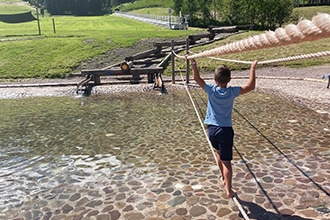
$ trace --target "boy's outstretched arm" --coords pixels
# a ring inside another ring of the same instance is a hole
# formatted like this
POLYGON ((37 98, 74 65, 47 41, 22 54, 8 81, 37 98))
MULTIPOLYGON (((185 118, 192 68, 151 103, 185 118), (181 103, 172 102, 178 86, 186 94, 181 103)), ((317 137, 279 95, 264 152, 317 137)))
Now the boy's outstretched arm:
POLYGON ((255 72, 256 66, 258 62, 256 59, 251 65, 250 70, 250 74, 249 79, 246 85, 242 86, 241 85, 241 89, 240 94, 244 94, 249 92, 255 89, 256 77, 255 72))
POLYGON ((197 63, 195 59, 191 59, 192 70, 193 72, 193 77, 197 84, 203 89, 204 89, 205 85, 205 81, 201 78, 197 67, 197 63))

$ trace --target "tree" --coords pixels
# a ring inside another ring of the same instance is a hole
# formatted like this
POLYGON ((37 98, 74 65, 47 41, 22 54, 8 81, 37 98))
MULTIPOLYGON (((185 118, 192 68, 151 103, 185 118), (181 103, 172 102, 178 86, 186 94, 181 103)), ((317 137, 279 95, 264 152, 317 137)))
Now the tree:
POLYGON ((263 29, 273 29, 284 24, 289 18, 292 12, 293 8, 293 4, 292 0, 226 0, 226 4, 227 6, 224 11, 224 15, 225 19, 229 25, 250 24, 255 26, 259 26, 263 29))
POLYGON ((257 13, 261 16, 260 17, 258 21, 261 25, 262 30, 263 29, 271 29, 273 30, 278 27, 281 26, 289 19, 293 9, 292 1, 290 0, 261 0, 262 4, 258 5, 258 9, 257 13))
POLYGON ((182 12, 183 0, 175 0, 174 3, 174 14, 176 15, 180 15, 181 10, 182 12))
POLYGON ((189 15, 190 25, 197 26, 208 26, 213 20, 213 18, 209 9, 211 7, 212 1, 213 0, 175 0, 174 3, 174 14, 179 15, 181 11, 183 14, 187 14, 189 15))
POLYGON ((60 15, 76 15, 80 16, 95 15, 99 15, 103 14, 107 12, 108 8, 110 8, 110 1, 108 0, 45 0, 46 7, 49 13, 55 15, 53 14, 60 15))

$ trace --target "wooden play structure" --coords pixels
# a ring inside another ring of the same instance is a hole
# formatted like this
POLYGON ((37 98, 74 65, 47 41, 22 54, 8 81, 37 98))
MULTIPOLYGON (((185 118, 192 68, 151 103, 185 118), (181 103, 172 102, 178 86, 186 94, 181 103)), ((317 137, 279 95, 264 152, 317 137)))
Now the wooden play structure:
POLYGON ((80 75, 85 78, 77 84, 77 93, 82 94, 87 96, 91 95, 92 89, 94 86, 101 85, 101 78, 108 77, 128 76, 131 84, 139 83, 141 79, 141 75, 147 75, 147 82, 153 84, 153 88, 165 91, 164 83, 162 77, 164 70, 173 56, 173 52, 177 53, 186 49, 187 41, 191 47, 211 43, 216 40, 220 40, 229 35, 238 33, 238 28, 236 27, 217 27, 209 28, 208 32, 194 35, 188 36, 187 40, 180 41, 160 42, 156 42, 153 44, 154 48, 150 50, 146 51, 126 57, 124 61, 106 67, 101 69, 82 69, 80 75))

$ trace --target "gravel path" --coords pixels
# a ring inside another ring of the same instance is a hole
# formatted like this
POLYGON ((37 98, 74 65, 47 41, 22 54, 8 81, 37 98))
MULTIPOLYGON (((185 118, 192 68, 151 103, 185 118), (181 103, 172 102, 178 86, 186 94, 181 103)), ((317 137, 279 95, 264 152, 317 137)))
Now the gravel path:
MULTIPOLYGON (((328 80, 322 79, 322 76, 330 73, 330 66, 318 66, 301 69, 296 69, 281 67, 263 68, 257 69, 257 86, 256 90, 259 92, 270 93, 291 101, 298 103, 321 113, 326 113, 330 115, 330 89, 326 88, 328 80)), ((41 80, 29 79, 12 82, 0 82, 0 99, 13 98, 17 98, 41 96, 72 96, 76 95, 76 84, 83 78, 77 77, 67 79, 49 80, 41 80)), ((123 80, 119 78, 109 78, 100 80, 104 84, 93 88, 92 94, 120 92, 132 92, 152 90, 154 85, 148 84, 143 80, 141 84, 129 84, 127 80, 123 80)), ((246 82, 248 75, 248 69, 243 71, 233 71, 231 85, 240 85, 246 82)), ((171 84, 171 77, 164 76, 165 84, 168 91, 184 88, 181 83, 171 84)), ((212 74, 202 75, 207 80, 212 80, 212 74)), ((177 76, 176 79, 179 81, 181 77, 177 76)), ((193 79, 190 84, 194 84, 193 79)))

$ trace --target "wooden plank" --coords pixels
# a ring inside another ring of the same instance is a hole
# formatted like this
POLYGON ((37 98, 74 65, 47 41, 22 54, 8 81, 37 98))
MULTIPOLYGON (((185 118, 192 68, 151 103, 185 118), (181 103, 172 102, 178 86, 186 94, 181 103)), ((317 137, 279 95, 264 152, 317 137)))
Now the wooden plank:
POLYGON ((131 73, 125 74, 125 71, 124 71, 119 68, 112 68, 111 70, 109 69, 91 69, 81 70, 81 75, 93 75, 98 76, 115 75, 131 75, 129 74, 131 73))
MULTIPOLYGON (((169 47, 171 46, 171 42, 155 42, 153 45, 156 47, 169 47)), ((174 44, 175 46, 182 45, 186 45, 186 41, 184 40, 182 41, 175 41, 174 44)))
POLYGON ((161 50, 157 48, 155 49, 154 49, 146 51, 130 56, 129 56, 124 59, 127 61, 131 61, 139 59, 145 58, 153 54, 158 54, 160 51, 161 50))
POLYGON ((158 73, 162 73, 163 72, 163 68, 161 67, 154 67, 152 68, 133 68, 129 71, 124 71, 119 68, 105 69, 107 70, 99 69, 95 69, 83 70, 81 71, 81 75, 88 75, 103 76, 122 75, 142 74, 158 73))
POLYGON ((203 38, 208 38, 209 40, 213 40, 215 35, 213 34, 215 33, 201 33, 203 34, 189 35, 188 37, 190 41, 190 44, 195 44, 196 42, 197 41, 202 39, 203 38))
POLYGON ((224 27, 209 27, 208 30, 209 32, 214 33, 233 33, 238 32, 238 27, 236 26, 226 26, 224 27))
POLYGON ((249 30, 253 29, 254 25, 252 24, 248 24, 244 25, 239 25, 236 27, 240 30, 249 30))
POLYGON ((161 59, 154 59, 146 58, 148 59, 134 60, 133 64, 134 62, 134 65, 151 64, 156 64, 161 62, 163 60, 161 59))

